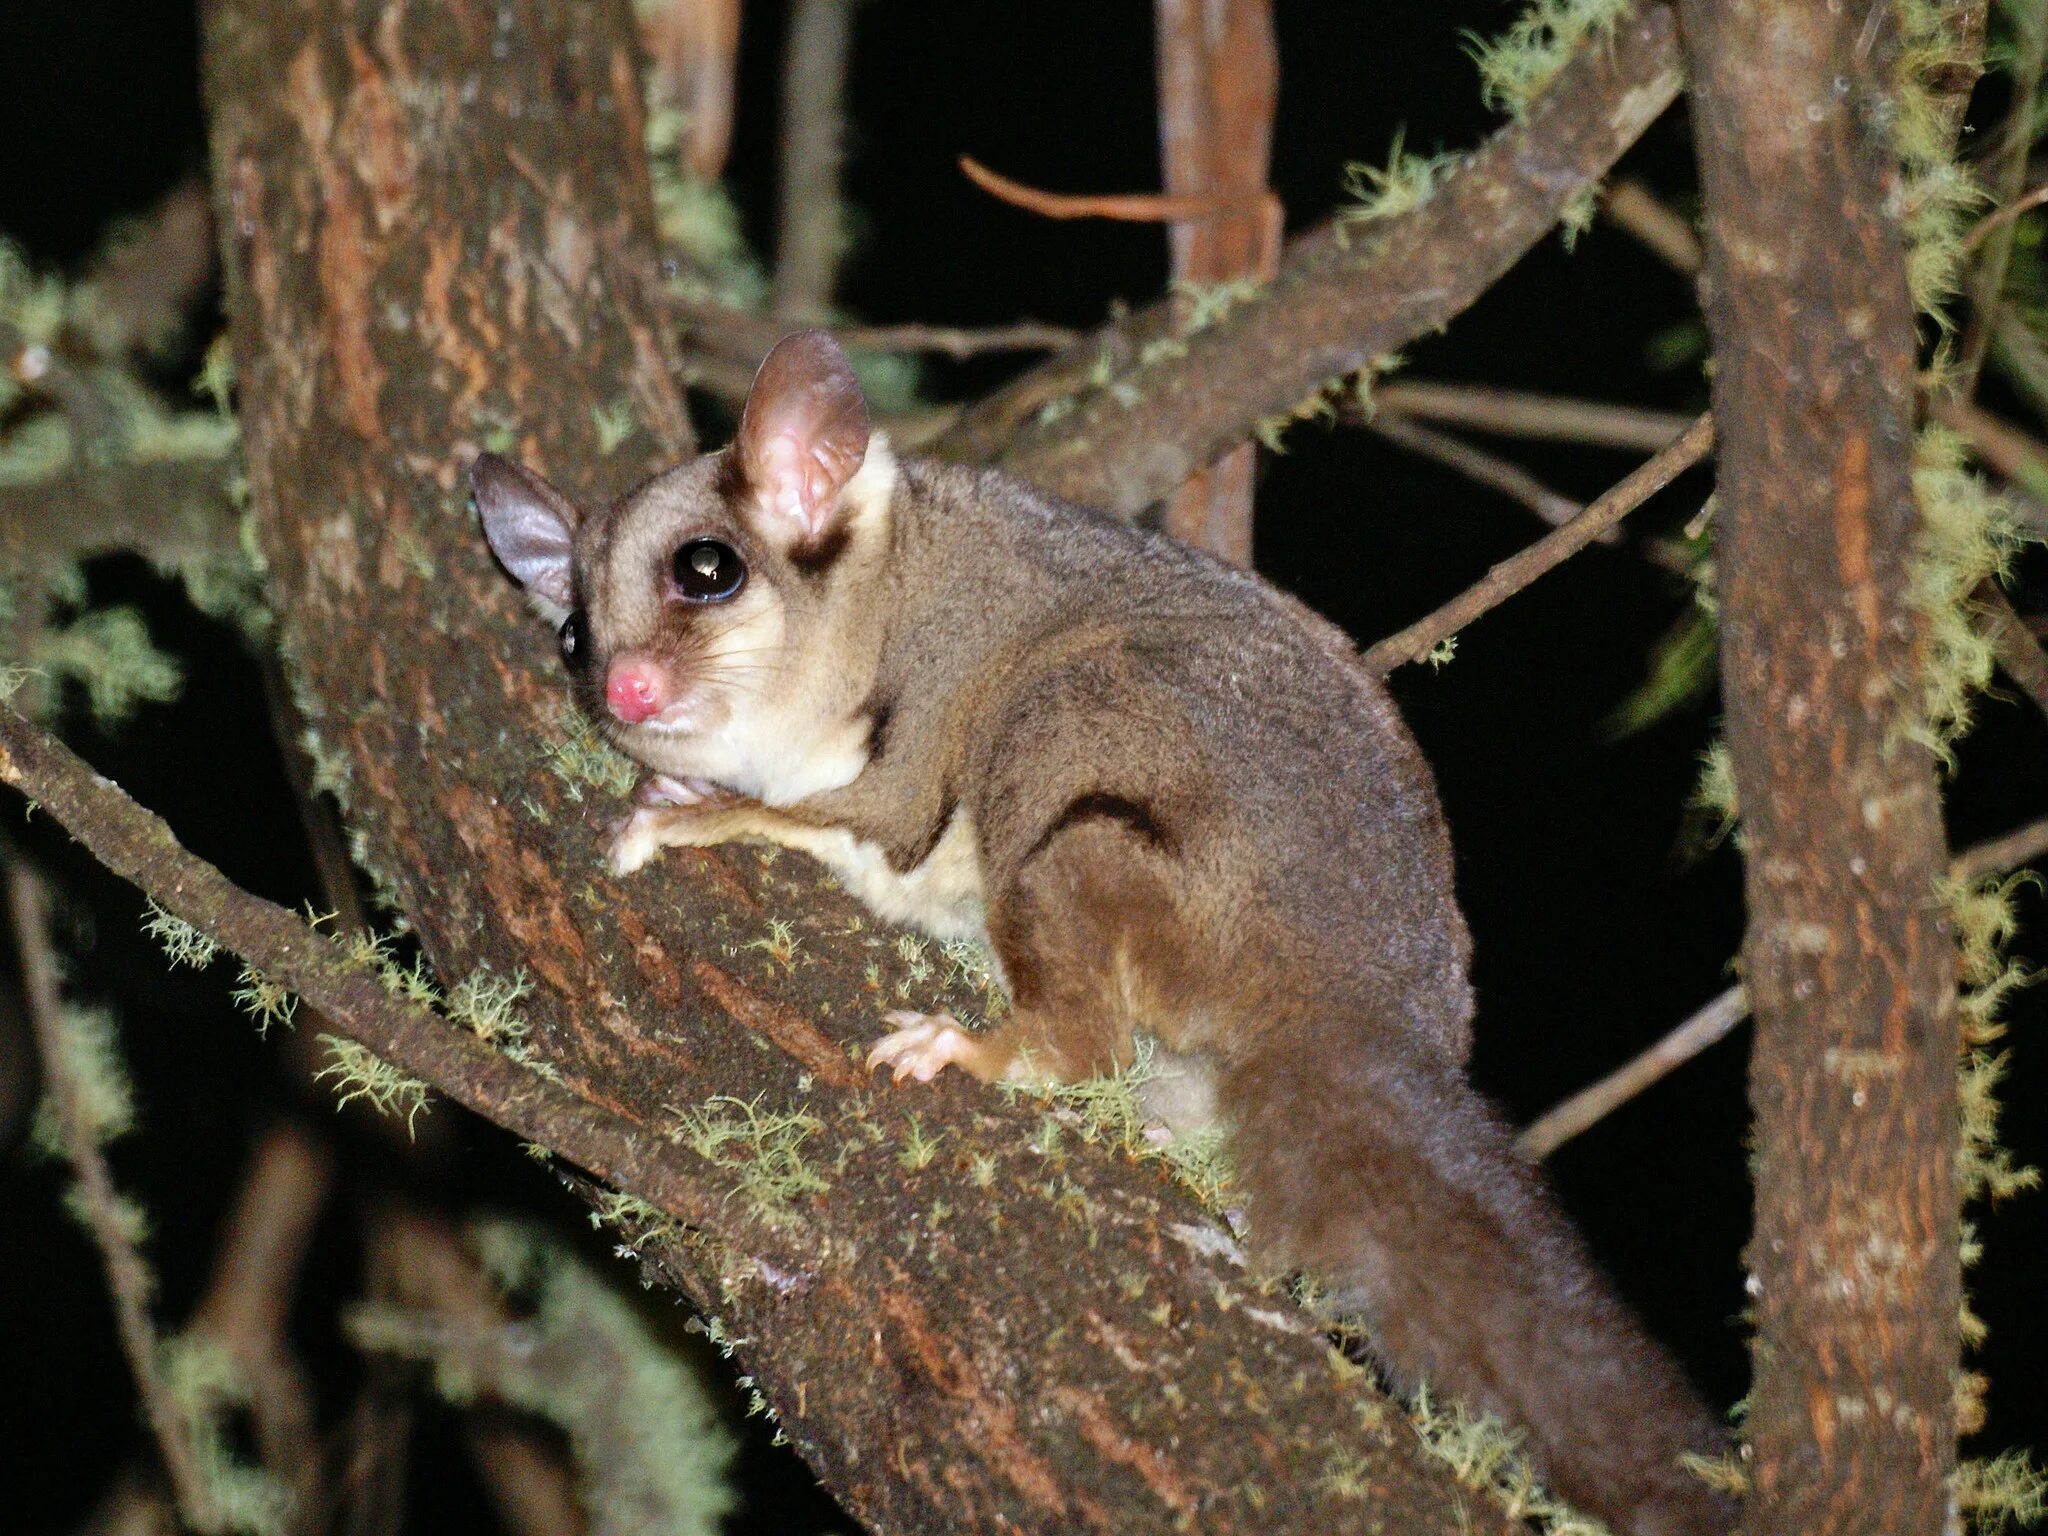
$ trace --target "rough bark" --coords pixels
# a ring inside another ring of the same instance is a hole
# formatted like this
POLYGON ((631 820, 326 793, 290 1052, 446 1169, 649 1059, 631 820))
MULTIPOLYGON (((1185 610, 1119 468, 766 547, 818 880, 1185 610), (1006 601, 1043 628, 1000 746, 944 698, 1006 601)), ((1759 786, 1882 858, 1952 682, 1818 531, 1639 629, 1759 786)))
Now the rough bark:
POLYGON ((363 852, 449 979, 483 965, 531 976, 528 1042, 571 1092, 661 1141, 720 1094, 815 1117, 804 1157, 829 1188, 795 1197, 777 1219, 794 1264, 755 1251, 745 1165, 731 1167, 733 1220, 702 1213, 681 1239, 648 1238, 641 1251, 731 1333, 790 1438, 857 1518, 880 1530, 1392 1529, 1448 1532, 1491 1522, 1424 1462, 1402 1417, 1342 1377, 1302 1317, 1249 1282, 1217 1228, 1160 1175, 1065 1135, 1057 1152, 1029 1146, 1042 1111, 949 1083, 909 1097, 872 1085, 855 1063, 884 1005, 972 1005, 936 953, 902 950, 799 858, 735 848, 674 857, 627 885, 601 869, 602 823, 619 804, 549 771, 567 700, 548 640, 495 569, 462 503, 461 468, 485 443, 512 448, 583 494, 621 491, 689 441, 661 339, 625 0, 571 7, 512 0, 487 8, 372 0, 217 0, 206 33, 214 165, 256 516, 283 638, 321 754, 344 789, 363 852), (606 453, 600 410, 632 426, 606 453))
POLYGON ((1955 1436, 1952 1396, 1958 1364, 1954 958, 1936 886, 1945 862, 1932 757, 1908 737, 1917 707, 1916 625, 1906 600, 1906 571, 1918 520, 1911 487, 1914 333, 1899 227, 1896 169, 1883 141, 1886 36, 1869 3, 1822 7, 1795 0, 1686 0, 1682 10, 1706 213, 1708 320, 1715 348, 1714 412, 1721 434, 1720 590, 1726 723, 1747 839, 1745 977, 1758 1021, 1749 1082, 1756 1121, 1756 1227, 1750 1251, 1756 1331, 1748 1432, 1755 1452, 1745 1529, 1759 1533, 1924 1532, 1942 1529, 1955 1436))
POLYGON ((1274 282, 1180 345, 1152 346, 1173 329, 1170 302, 1097 334, 970 409, 936 446, 953 458, 994 461, 1058 494, 1130 515, 1155 502, 1266 420, 1289 415, 1325 385, 1442 326, 1466 308, 1543 237, 1575 200, 1585 195, 1675 97, 1680 85, 1675 16, 1667 5, 1652 0, 1583 47, 1519 119, 1501 128, 1435 195, 1410 214, 1369 226, 1331 220, 1290 243, 1274 282))

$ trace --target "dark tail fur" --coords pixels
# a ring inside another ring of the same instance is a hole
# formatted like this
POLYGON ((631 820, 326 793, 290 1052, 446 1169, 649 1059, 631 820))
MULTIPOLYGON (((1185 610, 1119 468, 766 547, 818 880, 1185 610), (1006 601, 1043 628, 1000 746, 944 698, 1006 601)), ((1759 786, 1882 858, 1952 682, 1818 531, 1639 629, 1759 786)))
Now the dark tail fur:
POLYGON ((1221 1106, 1237 1127, 1232 1154, 1249 1200, 1253 1242, 1268 1259, 1304 1268, 1332 1287, 1341 1306, 1364 1313, 1374 1348, 1405 1387, 1420 1375, 1452 1397, 1527 1430, 1536 1459, 1560 1494, 1633 1536, 1698 1536, 1727 1529, 1733 1512, 1678 1463, 1682 1451, 1716 1451, 1724 1439, 1676 1365, 1612 1293, 1537 1176, 1515 1153, 1501 1119, 1439 1052, 1381 1037, 1367 1050, 1329 1050, 1299 1027, 1270 1032, 1247 1060, 1221 1064, 1221 1106))

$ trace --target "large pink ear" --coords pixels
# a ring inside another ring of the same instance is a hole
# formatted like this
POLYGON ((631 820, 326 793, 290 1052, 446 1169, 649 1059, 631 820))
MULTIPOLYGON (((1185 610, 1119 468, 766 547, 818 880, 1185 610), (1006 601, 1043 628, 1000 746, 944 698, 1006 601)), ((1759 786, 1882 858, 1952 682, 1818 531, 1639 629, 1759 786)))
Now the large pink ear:
POLYGON ((573 502, 538 474, 507 458, 488 452, 479 455, 468 470, 472 496, 490 545, 502 564, 522 584, 534 606, 552 623, 560 623, 573 605, 572 539, 581 514, 573 502))
POLYGON ((765 358, 752 385, 732 449, 741 487, 784 543, 808 545, 820 539, 832 523, 841 492, 865 459, 870 433, 868 413, 859 385, 837 341, 820 329, 785 337, 765 358))

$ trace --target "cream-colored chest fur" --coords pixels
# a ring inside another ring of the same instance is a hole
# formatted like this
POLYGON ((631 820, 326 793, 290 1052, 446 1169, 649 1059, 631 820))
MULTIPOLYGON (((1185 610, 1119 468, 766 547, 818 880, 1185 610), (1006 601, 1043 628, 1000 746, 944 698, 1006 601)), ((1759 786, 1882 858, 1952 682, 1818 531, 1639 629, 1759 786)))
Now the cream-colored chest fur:
POLYGON ((985 912, 976 837, 970 816, 963 812, 956 814, 944 834, 923 862, 906 872, 894 870, 878 845, 860 840, 844 830, 820 830, 803 846, 831 869, 845 887, 873 911, 888 921, 908 924, 942 940, 965 939, 985 941, 985 912))

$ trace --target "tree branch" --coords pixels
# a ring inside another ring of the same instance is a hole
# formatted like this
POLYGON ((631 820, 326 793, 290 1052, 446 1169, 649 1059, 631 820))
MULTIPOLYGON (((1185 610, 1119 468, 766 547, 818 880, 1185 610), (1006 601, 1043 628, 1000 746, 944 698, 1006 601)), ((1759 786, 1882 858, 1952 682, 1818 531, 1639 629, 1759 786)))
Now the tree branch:
MULTIPOLYGON (((948 1082, 900 1098, 854 1066, 888 1006, 987 1006, 949 960, 885 932, 798 856, 726 848, 675 856, 628 884, 605 875, 591 755, 564 746, 565 697, 551 643, 491 561, 460 499, 463 464, 498 435, 580 495, 613 493, 671 461, 688 436, 664 359, 625 4, 505 0, 498 9, 524 45, 493 53, 488 31, 426 25, 417 7, 324 1, 286 15, 265 0, 221 0, 208 11, 207 65, 218 198, 236 210, 226 263, 257 528, 285 652, 368 868, 409 916, 442 975, 528 973, 528 1048, 665 1163, 670 1128, 726 1132, 733 1200, 640 1247, 731 1333, 788 1435, 855 1517, 878 1528, 1263 1532, 1278 1496, 1305 1525, 1354 1525, 1361 1486, 1388 1527, 1451 1533, 1473 1517, 1394 1413, 1369 1425, 1311 1321, 1248 1282, 1220 1231, 1155 1170, 1081 1141, 1074 1118, 948 1082), (744 1154, 749 1123, 797 1116, 802 1166, 827 1192, 789 1195, 773 1223, 749 1213, 771 1194, 744 1154), (633 431, 601 434, 592 405, 618 400, 633 431)), ((667 1205, 628 1170, 622 1187, 667 1205)))
POLYGON ((843 157, 844 100, 851 53, 852 0, 796 0, 791 11, 782 85, 783 136, 780 169, 778 233, 772 307, 779 319, 804 323, 824 320, 830 308, 837 271, 847 237, 840 182, 843 157))
POLYGON ((1715 420, 1722 436, 1718 551, 1723 702, 1746 838, 1744 976, 1756 1013, 1749 1088, 1756 1115, 1756 1229, 1749 1252, 1756 1323, 1749 1432, 1754 1464, 1743 1529, 1753 1533, 1926 1532, 1947 1518, 1959 1363, 1955 957, 1935 887, 1946 865, 1933 759, 1907 738, 1920 706, 1916 627, 1907 593, 1918 520, 1912 485, 1915 327, 1899 227, 1896 158, 1878 138, 1889 115, 1891 54, 1881 12, 1869 2, 1821 8, 1795 0, 1681 0, 1704 203, 1715 420))
MULTIPOLYGON (((78 1181, 79 1208, 105 1268, 120 1343, 183 1522, 203 1532, 218 1529, 221 1512, 194 1458, 186 1417, 163 1378, 158 1336, 150 1312, 155 1282, 137 1249, 135 1235, 84 1099, 88 1089, 78 1076, 77 1054, 67 1047, 57 965, 46 930, 47 916, 42 887, 24 859, 10 851, 5 870, 8 905, 19 953, 31 1027, 42 1059, 43 1074, 62 1147, 78 1181)), ((5 774, 4 749, 0 749, 0 776, 5 774)))
MULTIPOLYGON (((1540 1160, 1732 1032, 1750 1014, 1747 994, 1739 983, 1725 990, 1635 1058, 1549 1109, 1521 1132, 1516 1147, 1526 1158, 1540 1160)), ((2001 837, 1974 845, 1951 860, 1950 879, 1965 885, 2048 854, 2048 819, 2022 826, 2001 837)))
POLYGON ((1492 568, 1484 578, 1441 607, 1369 648, 1363 658, 1367 666, 1383 671, 1424 658, 1439 644, 1597 539, 1687 469, 1702 461, 1713 448, 1715 433, 1712 417, 1703 414, 1675 441, 1589 505, 1572 520, 1492 568))
MULTIPOLYGON (((600 1111, 590 1101, 505 1057, 449 1020, 391 994, 362 959, 286 910, 240 889, 209 864, 183 849, 165 824, 12 709, 0 705, 0 778, 65 827, 109 870, 132 883, 161 907, 235 953, 265 977, 314 1003, 337 1031, 475 1112, 640 1196, 684 1222, 732 1228, 736 1218, 724 1208, 731 1187, 712 1170, 699 1170, 661 1128, 600 1111)), ((770 1237, 783 1265, 799 1264, 803 1250, 770 1237)))
POLYGON ((1275 281, 1175 348, 1147 348, 1173 329, 1170 303, 1103 331, 970 409, 937 445, 949 457, 998 463, 1056 493, 1129 515, 1160 499, 1199 467, 1249 436, 1258 422, 1288 415, 1313 393, 1454 318, 1505 272, 1598 180, 1674 98, 1680 85, 1674 19, 1666 4, 1646 3, 1581 50, 1519 119, 1502 128, 1420 207, 1401 217, 1365 227, 1335 219, 1290 243, 1275 281), (1111 376, 1081 394, 1105 358, 1111 376), (1071 395, 1071 408, 1046 413, 1042 407, 1071 395))

